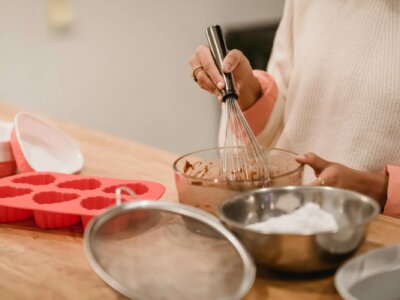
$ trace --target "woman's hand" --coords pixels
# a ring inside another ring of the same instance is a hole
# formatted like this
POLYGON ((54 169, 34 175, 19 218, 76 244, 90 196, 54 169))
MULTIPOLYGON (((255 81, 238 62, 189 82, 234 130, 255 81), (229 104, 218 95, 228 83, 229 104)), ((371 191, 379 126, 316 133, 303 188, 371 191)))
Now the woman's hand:
MULTIPOLYGON (((224 73, 228 73, 232 72, 235 81, 237 92, 239 96, 238 101, 240 108, 244 111, 254 104, 261 97, 261 88, 259 83, 253 74, 251 66, 248 60, 240 50, 230 50, 224 60, 222 66, 222 70, 224 73)), ((223 79, 216 66, 213 59, 209 48, 203 45, 198 47, 196 51, 189 60, 189 63, 194 71, 193 74, 199 86, 205 90, 216 95, 219 101, 222 101, 222 96, 221 91, 225 86, 223 79)))
POLYGON ((388 178, 386 174, 382 174, 367 172, 356 170, 334 162, 327 161, 313 153, 309 153, 297 156, 296 161, 312 167, 317 178, 316 180, 310 183, 310 185, 320 185, 331 186, 356 191, 374 198, 383 208, 385 204, 387 195, 388 178))

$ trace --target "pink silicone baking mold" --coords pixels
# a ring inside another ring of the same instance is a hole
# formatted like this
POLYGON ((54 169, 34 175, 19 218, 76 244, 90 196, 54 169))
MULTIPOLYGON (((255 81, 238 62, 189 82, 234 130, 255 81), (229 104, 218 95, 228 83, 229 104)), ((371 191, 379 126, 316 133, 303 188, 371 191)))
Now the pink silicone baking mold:
MULTIPOLYGON (((101 212, 106 208, 115 204, 115 189, 120 186, 127 186, 135 192, 139 199, 156 200, 160 198, 165 191, 165 187, 160 183, 138 180, 129 180, 95 177, 88 177, 76 175, 44 172, 31 172, 8 177, 0 178, 0 222, 12 222, 24 220, 33 217, 37 226, 44 229, 67 227, 82 221, 84 228, 91 218, 101 212)), ((121 197, 122 201, 134 201, 127 193, 123 192, 121 197)))

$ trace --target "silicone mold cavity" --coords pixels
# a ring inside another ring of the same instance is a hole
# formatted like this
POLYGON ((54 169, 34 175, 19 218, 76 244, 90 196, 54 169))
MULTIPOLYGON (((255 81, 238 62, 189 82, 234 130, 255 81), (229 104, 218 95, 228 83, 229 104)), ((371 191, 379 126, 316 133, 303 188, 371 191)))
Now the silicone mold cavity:
POLYGON ((32 189, 26 188, 16 188, 9 186, 0 186, 0 198, 11 198, 19 196, 26 195, 32 193, 32 189))
POLYGON ((98 188, 101 187, 101 184, 99 180, 93 179, 82 179, 80 180, 76 180, 64 182, 57 185, 60 188, 67 188, 79 190, 93 190, 98 188))
MULTIPOLYGON (((32 211, 23 209, 6 207, 0 207, 0 222, 12 222, 24 220, 30 218, 32 215, 32 211)), ((0 186, 0 198, 7 198, 11 201, 19 201, 18 197, 31 194, 33 191, 28 188, 16 188, 9 186, 0 186)))
MULTIPOLYGON (((115 199, 110 198, 108 197, 100 196, 96 196, 94 197, 89 197, 82 200, 80 204, 84 208, 88 210, 97 210, 106 208, 115 204, 115 199)), ((86 227, 89 222, 93 217, 91 216, 83 216, 82 219, 82 223, 84 228, 87 228, 86 227)))
MULTIPOLYGON (((125 186, 129 188, 137 195, 141 195, 147 192, 148 192, 148 187, 145 185, 140 183, 136 183, 134 184, 126 184, 125 186)), ((104 189, 105 194, 106 193, 110 193, 114 194, 115 193, 115 189, 121 185, 117 185, 115 186, 111 186, 104 189)), ((128 193, 124 191, 122 191, 122 194, 128 195, 128 193)))
POLYGON ((20 221, 31 218, 33 214, 31 210, 20 209, 14 208, 4 207, 0 207, 0 222, 3 223, 13 222, 20 221))
POLYGON ((110 198, 102 196, 98 196, 96 197, 91 197, 83 199, 81 202, 82 207, 83 207, 89 210, 98 209, 102 209, 115 204, 115 199, 110 198))
MULTIPOLYGON (((107 227, 102 229, 101 235, 102 234, 115 234, 116 232, 120 232, 127 228, 129 224, 130 219, 121 215, 123 216, 118 216, 118 218, 110 219, 112 220, 107 221, 107 227)), ((86 227, 89 222, 93 217, 82 217, 82 224, 85 229, 86 227)))
POLYGON ((52 183, 56 180, 55 176, 48 174, 37 174, 35 175, 25 176, 13 179, 13 182, 16 183, 24 183, 34 185, 47 185, 52 183))
POLYGON ((45 204, 60 203, 73 200, 78 198, 79 195, 75 194, 70 194, 51 191, 49 192, 44 192, 37 194, 33 197, 33 201, 34 201, 39 204, 45 204))
POLYGON ((81 219, 80 216, 60 213, 50 213, 42 211, 35 211, 34 214, 34 219, 37 226, 43 229, 47 229, 58 228, 68 227, 78 223, 81 219))
MULTIPOLYGON (((0 222, 13 222, 33 217, 36 225, 41 228, 45 229, 67 227, 82 222, 82 226, 86 226, 90 219, 109 207, 115 205, 115 189, 120 186, 125 186, 130 188, 138 195, 140 199, 153 200, 159 199, 165 191, 165 186, 155 182, 138 180, 126 180, 109 178, 93 177, 47 172, 31 172, 8 177, 0 178, 0 222)), ((115 228, 123 228, 127 225, 126 221, 119 221, 115 224, 115 228)), ((123 193, 121 201, 134 201, 128 194, 123 193)))

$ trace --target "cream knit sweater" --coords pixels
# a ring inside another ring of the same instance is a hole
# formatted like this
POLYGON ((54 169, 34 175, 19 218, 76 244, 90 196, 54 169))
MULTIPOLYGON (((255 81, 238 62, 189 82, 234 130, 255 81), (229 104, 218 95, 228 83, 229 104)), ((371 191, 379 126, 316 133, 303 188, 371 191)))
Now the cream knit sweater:
POLYGON ((400 165, 400 0, 286 0, 285 11, 276 36, 272 55, 267 69, 277 83, 279 94, 266 126, 257 136, 263 145, 279 147, 301 153, 312 151, 328 160, 335 161, 356 169, 374 171, 382 171, 387 164, 400 165))

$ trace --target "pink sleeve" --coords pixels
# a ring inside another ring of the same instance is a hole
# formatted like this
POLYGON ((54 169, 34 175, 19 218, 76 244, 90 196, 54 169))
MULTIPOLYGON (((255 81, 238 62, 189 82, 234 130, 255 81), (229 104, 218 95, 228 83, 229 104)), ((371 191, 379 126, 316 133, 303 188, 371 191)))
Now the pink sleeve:
POLYGON ((273 78, 269 74, 264 71, 258 70, 254 70, 253 72, 255 76, 258 80, 261 86, 262 94, 261 98, 245 111, 243 113, 249 125, 253 132, 256 136, 263 130, 267 123, 278 95, 278 89, 276 84, 273 78))
POLYGON ((384 209, 383 213, 386 215, 398 218, 400 218, 400 166, 395 166, 387 165, 387 172, 389 176, 388 186, 387 199, 384 209))

